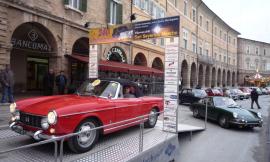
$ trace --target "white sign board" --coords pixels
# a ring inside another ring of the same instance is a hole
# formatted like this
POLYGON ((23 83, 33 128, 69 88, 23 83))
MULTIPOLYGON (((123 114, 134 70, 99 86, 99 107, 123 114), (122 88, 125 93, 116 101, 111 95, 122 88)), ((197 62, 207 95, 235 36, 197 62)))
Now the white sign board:
POLYGON ((89 78, 98 78, 98 56, 97 45, 89 45, 89 78))
POLYGON ((178 129, 177 127, 178 125, 178 101, 179 73, 179 37, 175 37, 173 38, 166 38, 165 41, 166 45, 165 46, 165 68, 164 89, 164 113, 163 130, 171 132, 176 133, 178 129))

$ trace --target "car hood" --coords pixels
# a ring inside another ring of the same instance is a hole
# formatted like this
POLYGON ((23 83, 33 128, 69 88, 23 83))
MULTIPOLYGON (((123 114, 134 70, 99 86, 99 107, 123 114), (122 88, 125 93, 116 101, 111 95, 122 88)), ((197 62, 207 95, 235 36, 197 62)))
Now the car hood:
POLYGON ((99 98, 92 96, 88 96, 68 95, 64 95, 62 96, 41 97, 31 99, 27 99, 23 100, 17 102, 17 106, 20 111, 27 113, 38 115, 47 116, 48 112, 54 110, 58 113, 63 114, 67 113, 85 111, 86 106, 88 110, 92 108, 93 109, 97 109, 104 103, 109 102, 105 99, 99 98), (70 109, 67 111, 65 110, 70 109))
POLYGON ((225 107, 227 108, 223 108, 226 109, 228 111, 233 113, 234 112, 238 114, 238 118, 242 119, 242 118, 246 119, 253 120, 257 118, 257 116, 248 110, 238 107, 232 108, 225 107))

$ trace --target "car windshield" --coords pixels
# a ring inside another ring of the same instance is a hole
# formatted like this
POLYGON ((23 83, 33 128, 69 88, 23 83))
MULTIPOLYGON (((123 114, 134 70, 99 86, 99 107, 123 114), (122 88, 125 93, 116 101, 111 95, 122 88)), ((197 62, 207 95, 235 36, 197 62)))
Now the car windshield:
POLYGON ((95 96, 105 98, 114 98, 116 95, 117 90, 119 83, 110 81, 102 81, 98 79, 92 82, 86 80, 79 88, 77 92, 78 95, 89 96, 95 96))
POLYGON ((207 94, 204 90, 198 89, 193 89, 192 92, 193 93, 195 97, 199 97, 202 98, 207 96, 207 94))
POLYGON ((236 107, 237 105, 237 104, 233 99, 225 97, 215 97, 214 99, 213 97, 214 104, 215 106, 220 107, 236 107))

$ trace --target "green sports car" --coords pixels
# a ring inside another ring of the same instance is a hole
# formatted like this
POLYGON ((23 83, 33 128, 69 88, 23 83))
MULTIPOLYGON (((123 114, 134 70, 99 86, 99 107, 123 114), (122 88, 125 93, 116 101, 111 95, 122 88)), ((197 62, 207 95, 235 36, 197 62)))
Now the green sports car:
POLYGON ((217 121, 220 126, 224 128, 228 128, 233 125, 237 126, 240 128, 246 127, 251 128, 258 127, 262 127, 263 121, 261 113, 252 111, 245 109, 244 109, 236 103, 233 99, 226 97, 222 97, 216 96, 218 97, 211 97, 205 98, 197 102, 190 105, 190 109, 193 113, 193 116, 197 118, 201 117, 205 117, 206 109, 206 103, 207 105, 207 118, 213 120, 217 121))

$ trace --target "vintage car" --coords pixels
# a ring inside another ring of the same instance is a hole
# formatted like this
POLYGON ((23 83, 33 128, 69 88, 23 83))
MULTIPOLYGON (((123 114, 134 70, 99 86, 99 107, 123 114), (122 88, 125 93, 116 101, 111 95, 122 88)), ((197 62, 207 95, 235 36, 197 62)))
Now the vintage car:
POLYGON ((245 109, 241 108, 233 99, 226 97, 210 97, 203 99, 198 102, 193 104, 190 106, 190 110, 193 112, 193 116, 197 118, 201 117, 205 117, 206 103, 207 105, 207 117, 212 120, 217 121, 220 126, 224 128, 229 128, 229 126, 234 125, 240 127, 238 128, 246 127, 250 128, 257 127, 262 127, 263 121, 261 113, 252 111, 245 109))
POLYGON ((196 89, 182 88, 184 89, 180 90, 179 95, 179 102, 180 104, 185 103, 191 103, 189 104, 196 102, 205 97, 207 97, 207 95, 205 91, 201 89, 196 89))
POLYGON ((100 135, 111 133, 119 130, 139 124, 139 121, 133 118, 144 115, 146 116, 144 121, 145 127, 151 128, 155 126, 158 116, 158 112, 163 112, 163 99, 159 97, 144 97, 136 83, 125 80, 117 79, 97 79, 93 81, 88 80, 83 83, 77 91, 76 94, 40 97, 22 100, 10 105, 10 111, 13 117, 12 116, 10 127, 15 132, 32 136, 35 140, 47 139, 76 132, 82 131, 86 132, 68 139, 67 138, 68 145, 72 151, 77 153, 89 151, 98 140, 100 135), (98 127, 118 122, 118 123, 118 124, 108 126, 102 129, 87 131, 88 130, 98 127), (125 95, 125 88, 129 87, 129 95, 125 95), (119 123, 125 120, 129 120, 124 122, 119 123))

